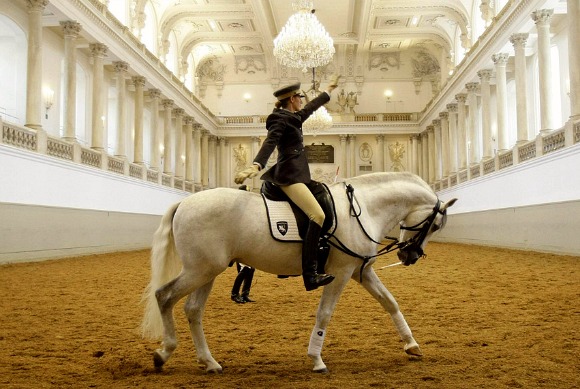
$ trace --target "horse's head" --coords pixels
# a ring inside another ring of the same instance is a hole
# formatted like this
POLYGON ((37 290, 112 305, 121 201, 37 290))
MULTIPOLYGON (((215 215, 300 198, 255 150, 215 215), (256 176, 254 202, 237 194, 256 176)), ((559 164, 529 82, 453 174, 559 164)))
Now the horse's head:
POLYGON ((445 203, 438 200, 434 208, 422 208, 410 213, 400 224, 401 231, 399 241, 403 243, 397 254, 400 261, 406 266, 413 264, 420 258, 424 256, 424 248, 433 233, 441 229, 445 226, 447 218, 446 210, 458 200, 454 198, 445 203))

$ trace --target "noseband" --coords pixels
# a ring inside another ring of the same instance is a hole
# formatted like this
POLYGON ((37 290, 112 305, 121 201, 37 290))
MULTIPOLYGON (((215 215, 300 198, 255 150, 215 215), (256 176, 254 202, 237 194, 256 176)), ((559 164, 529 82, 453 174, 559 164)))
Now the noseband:
MULTIPOLYGON (((414 264, 418 259, 426 256, 423 251, 422 246, 425 239, 433 224, 437 214, 445 215, 447 211, 441 211, 440 208, 441 201, 438 200, 432 211, 424 220, 412 226, 407 227, 401 225, 399 229, 409 231, 416 231, 417 233, 407 240, 401 243, 398 247, 401 250, 413 250, 418 253, 419 257, 411 263, 405 265, 414 264)), ((395 239, 397 238, 392 238, 386 237, 389 239, 395 239)))

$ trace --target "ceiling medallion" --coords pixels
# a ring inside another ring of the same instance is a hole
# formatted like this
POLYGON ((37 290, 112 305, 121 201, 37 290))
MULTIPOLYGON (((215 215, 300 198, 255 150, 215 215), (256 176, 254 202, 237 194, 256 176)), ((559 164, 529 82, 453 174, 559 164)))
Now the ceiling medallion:
POLYGON ((333 40, 314 14, 313 2, 305 0, 295 0, 293 3, 293 8, 298 11, 290 17, 280 33, 274 40, 274 55, 282 65, 294 68, 298 68, 305 72, 310 68, 320 67, 330 62, 335 52, 333 40))

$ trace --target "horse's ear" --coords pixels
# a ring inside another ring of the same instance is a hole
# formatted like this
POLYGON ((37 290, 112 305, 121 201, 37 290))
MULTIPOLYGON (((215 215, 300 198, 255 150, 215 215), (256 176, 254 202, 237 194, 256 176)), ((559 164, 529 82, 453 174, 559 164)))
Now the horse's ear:
POLYGON ((447 208, 452 206, 457 200, 457 198, 453 198, 447 202, 445 202, 441 210, 441 212, 445 211, 447 208))

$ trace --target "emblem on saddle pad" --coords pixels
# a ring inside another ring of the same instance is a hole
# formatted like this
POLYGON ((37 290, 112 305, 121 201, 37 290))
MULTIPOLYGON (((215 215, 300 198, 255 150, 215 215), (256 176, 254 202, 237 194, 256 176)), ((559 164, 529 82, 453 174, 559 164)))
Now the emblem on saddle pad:
POLYGON ((282 236, 285 236, 288 231, 288 222, 284 221, 278 221, 276 224, 278 230, 282 236))

